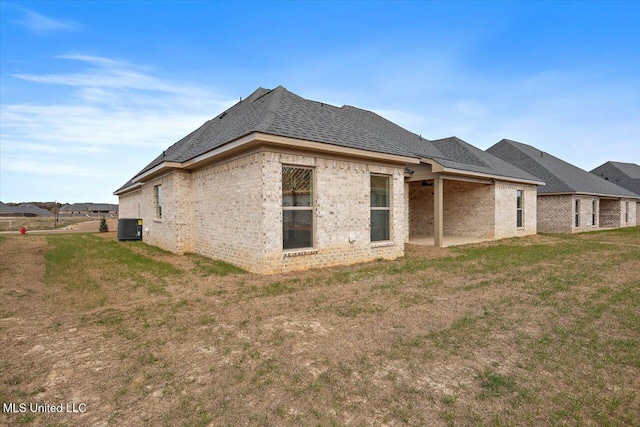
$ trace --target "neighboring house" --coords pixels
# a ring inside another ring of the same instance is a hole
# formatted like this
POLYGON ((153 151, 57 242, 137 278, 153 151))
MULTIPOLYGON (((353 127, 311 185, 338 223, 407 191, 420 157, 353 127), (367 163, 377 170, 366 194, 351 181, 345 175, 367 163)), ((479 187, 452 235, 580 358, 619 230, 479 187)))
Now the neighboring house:
POLYGON ((504 139, 486 150, 490 153, 537 177, 547 184, 543 187, 538 187, 537 220, 538 231, 568 233, 592 230, 602 228, 616 228, 636 225, 636 203, 640 197, 632 192, 529 145, 504 139))
POLYGON ((536 233, 536 185, 543 184, 540 180, 456 138, 428 141, 371 112, 348 106, 338 107, 301 98, 280 86, 272 90, 260 89, 169 147, 140 172, 114 193, 119 196, 120 218, 143 218, 144 241, 175 252, 195 252, 236 264, 254 272, 269 273, 369 261, 380 258, 392 259, 403 255, 405 242, 428 235, 441 247, 449 235, 491 239, 536 233))
POLYGON ((18 206, 12 205, 8 205, 0 202, 0 216, 9 217, 46 217, 53 216, 52 212, 29 203, 24 203, 18 206))
POLYGON ((92 203, 74 203, 72 204, 65 204, 60 209, 59 215, 62 216, 118 216, 118 204, 92 203))
MULTIPOLYGON (((615 162, 609 161, 591 171, 594 174, 604 179, 628 190, 639 196, 640 196, 640 165, 632 163, 615 162)), ((636 224, 640 226, 640 199, 636 205, 636 224)))

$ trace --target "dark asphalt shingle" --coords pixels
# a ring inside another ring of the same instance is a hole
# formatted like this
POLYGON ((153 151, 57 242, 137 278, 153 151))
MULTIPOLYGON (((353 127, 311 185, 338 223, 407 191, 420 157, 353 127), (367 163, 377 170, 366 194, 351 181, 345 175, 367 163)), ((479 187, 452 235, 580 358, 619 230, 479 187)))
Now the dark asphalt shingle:
POLYGON ((0 213, 10 214, 14 213, 18 215, 22 215, 27 214, 27 215, 46 216, 53 216, 52 212, 46 209, 41 208, 29 203, 24 203, 18 206, 8 205, 0 202, 0 213))
POLYGON ((527 172, 545 182, 545 186, 538 187, 538 194, 561 193, 579 193, 605 195, 620 197, 638 197, 634 193, 549 154, 529 145, 509 140, 503 139, 486 151, 527 172))
POLYGON ((61 207, 61 212, 71 212, 94 211, 118 211, 118 205, 116 204, 94 203, 88 202, 86 203, 79 203, 67 204, 61 207))
MULTIPOLYGON (((177 142, 164 151, 136 175, 137 176, 164 162, 185 162, 253 132, 293 138, 382 153, 415 158, 430 158, 450 168, 499 176, 531 180, 536 178, 456 138, 436 141, 429 141, 395 124, 372 112, 349 106, 337 107, 327 104, 305 99, 287 90, 282 85, 272 90, 261 88, 177 142)), ((121 190, 133 185, 133 178, 117 190, 121 190)))
POLYGON ((594 174, 634 193, 640 196, 640 165, 632 163, 615 162, 609 161, 591 171, 594 174))

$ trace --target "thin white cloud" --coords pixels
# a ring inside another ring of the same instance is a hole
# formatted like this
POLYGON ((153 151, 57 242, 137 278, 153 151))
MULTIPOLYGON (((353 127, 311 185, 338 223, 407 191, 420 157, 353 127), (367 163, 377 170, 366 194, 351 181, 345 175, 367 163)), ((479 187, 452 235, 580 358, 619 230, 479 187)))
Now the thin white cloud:
POLYGON ((79 23, 75 21, 67 19, 57 19, 51 18, 22 7, 17 7, 24 13, 23 18, 17 21, 17 22, 25 27, 30 31, 38 35, 44 35, 48 33, 60 31, 80 31, 84 27, 79 23))
POLYGON ((108 58, 98 56, 82 54, 63 54, 61 55, 57 55, 56 58, 63 59, 75 60, 84 62, 91 63, 97 66, 108 67, 123 67, 143 69, 150 70, 152 67, 148 67, 137 65, 123 61, 116 60, 108 58))
MULTIPOLYGON (((535 146, 585 169, 590 169, 608 160, 622 160, 638 162, 640 151, 636 136, 640 133, 640 86, 636 77, 622 78, 604 70, 550 70, 522 75, 504 76, 479 75, 451 66, 448 79, 456 83, 446 85, 444 89, 425 96, 410 78, 397 90, 402 94, 420 93, 420 97, 392 97, 387 110, 375 109, 382 115, 416 133, 421 133, 425 138, 434 139, 455 135, 484 150, 503 138, 514 139, 535 146), (418 116, 422 120, 405 120, 401 111, 418 116)), ((368 95, 361 97, 371 103, 376 103, 376 99, 368 95)), ((397 75, 390 78, 398 82, 402 80, 397 75)), ((377 90, 370 90, 377 95, 377 90)))
POLYGON ((151 74, 154 69, 103 57, 79 54, 66 54, 57 56, 56 58, 88 64, 90 67, 79 72, 58 74, 32 74, 26 73, 12 74, 12 77, 27 81, 45 84, 61 85, 94 90, 98 89, 115 90, 130 90, 165 93, 181 97, 187 97, 192 101, 197 102, 205 97, 215 99, 221 97, 211 89, 189 83, 159 78, 151 74))
POLYGON ((25 73, 13 77, 35 84, 56 85, 62 92, 55 90, 55 98, 44 98, 38 103, 17 102, 0 105, 2 120, 0 124, 2 184, 3 192, 13 198, 22 191, 49 186, 51 191, 72 193, 78 197, 113 201, 112 192, 140 170, 161 151, 237 101, 221 95, 212 87, 162 78, 151 68, 109 58, 79 54, 57 56, 61 60, 72 61, 81 67, 68 73, 49 74, 25 73))
POLYGON ((16 158, 10 158, 9 161, 3 162, 3 170, 39 175, 61 175, 75 177, 99 177, 99 172, 98 171, 82 167, 72 164, 68 164, 58 163, 54 161, 35 160, 31 160, 16 158))
POLYGON ((108 58, 85 55, 63 55, 58 58, 88 63, 94 66, 84 71, 62 74, 19 74, 14 77, 31 82, 72 87, 72 91, 64 102, 41 104, 11 104, 2 106, 3 121, 1 130, 3 139, 30 144, 72 144, 84 146, 146 146, 161 147, 166 146, 236 102, 223 97, 211 88, 162 79, 151 74, 151 69, 108 58))

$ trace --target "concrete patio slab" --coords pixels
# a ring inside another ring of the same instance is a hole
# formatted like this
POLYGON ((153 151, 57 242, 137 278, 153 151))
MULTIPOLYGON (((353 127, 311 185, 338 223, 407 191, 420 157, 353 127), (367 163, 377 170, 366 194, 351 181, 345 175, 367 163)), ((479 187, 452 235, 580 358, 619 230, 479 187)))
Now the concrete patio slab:
MULTIPOLYGON (((446 247, 484 242, 493 240, 494 239, 482 238, 469 237, 455 236, 443 236, 443 246, 446 247)), ((429 246, 434 246, 434 236, 425 236, 420 235, 416 236, 410 236, 408 244, 413 244, 429 246)))

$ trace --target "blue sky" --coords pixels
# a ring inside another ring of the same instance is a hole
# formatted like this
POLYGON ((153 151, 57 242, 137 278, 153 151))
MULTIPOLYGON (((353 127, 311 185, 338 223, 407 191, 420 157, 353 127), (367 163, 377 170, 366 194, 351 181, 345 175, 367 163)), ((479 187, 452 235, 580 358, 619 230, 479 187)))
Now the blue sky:
POLYGON ((13 2, 0 0, 0 199, 4 201, 118 202, 112 192, 140 170, 161 151, 260 86, 270 89, 280 84, 300 96, 337 105, 347 104, 374 111, 425 138, 435 139, 455 135, 484 150, 504 137, 531 144, 589 171, 607 160, 640 163, 640 2, 249 2, 55 1, 13 2))

